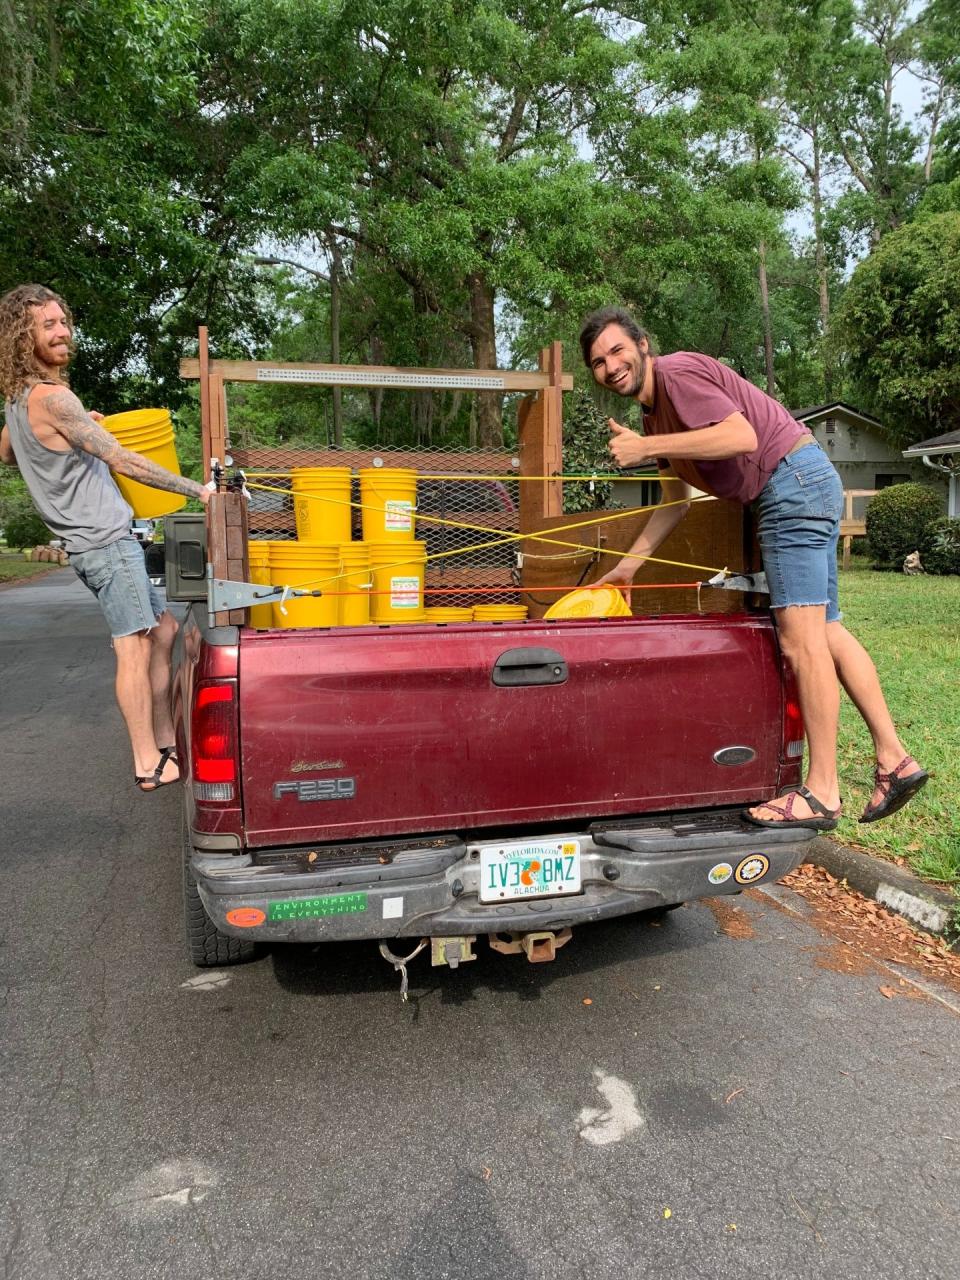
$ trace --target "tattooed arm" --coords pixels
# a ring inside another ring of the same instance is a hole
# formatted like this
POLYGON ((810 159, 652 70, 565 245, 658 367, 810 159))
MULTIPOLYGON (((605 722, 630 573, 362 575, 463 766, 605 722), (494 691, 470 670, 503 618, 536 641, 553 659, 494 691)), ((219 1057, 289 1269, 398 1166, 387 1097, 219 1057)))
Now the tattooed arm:
POLYGON ((114 471, 148 486, 199 499, 205 506, 210 496, 210 491, 194 480, 176 474, 132 451, 126 449, 101 425, 86 412, 77 397, 67 390, 57 390, 43 397, 43 407, 50 423, 71 446, 89 453, 103 460, 114 471))

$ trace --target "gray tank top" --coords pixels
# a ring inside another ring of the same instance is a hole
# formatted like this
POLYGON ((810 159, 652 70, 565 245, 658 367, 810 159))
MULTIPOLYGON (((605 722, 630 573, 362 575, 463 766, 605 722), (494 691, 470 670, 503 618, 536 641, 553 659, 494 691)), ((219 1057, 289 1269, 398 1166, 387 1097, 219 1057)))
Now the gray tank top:
POLYGON ((19 469, 41 518, 55 536, 62 539, 68 553, 80 553, 109 546, 129 532, 132 511, 123 498, 104 461, 86 452, 71 448, 65 451, 52 450, 39 442, 28 421, 27 400, 31 388, 27 388, 15 401, 5 403, 6 422, 19 469))

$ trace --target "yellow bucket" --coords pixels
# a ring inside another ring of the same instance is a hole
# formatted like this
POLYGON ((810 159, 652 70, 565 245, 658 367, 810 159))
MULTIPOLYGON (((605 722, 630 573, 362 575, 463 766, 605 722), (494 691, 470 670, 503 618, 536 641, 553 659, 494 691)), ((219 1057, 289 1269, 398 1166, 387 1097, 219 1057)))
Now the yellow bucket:
POLYGON ((291 480, 297 535, 299 540, 330 544, 350 542, 352 536, 351 523, 351 471, 349 467, 326 467, 322 468, 292 468, 291 480))
POLYGON ((337 617, 339 626, 361 626, 369 623, 372 582, 369 550, 363 542, 350 542, 339 546, 339 563, 340 577, 334 585, 338 592, 350 592, 337 596, 338 608, 337 617))
POLYGON ((364 468, 359 471, 363 540, 369 544, 408 543, 415 537, 415 522, 417 475, 416 470, 395 468, 364 468))
POLYGON ((561 619, 619 617, 632 616, 632 611, 619 589, 611 586, 605 586, 596 588, 582 588, 568 593, 557 600, 543 614, 545 619, 561 619))
POLYGON ((340 550, 339 545, 297 541, 272 541, 270 552, 270 581, 272 585, 297 587, 324 592, 320 597, 292 597, 283 602, 284 614, 278 601, 271 604, 273 626, 282 629, 313 627, 332 627, 337 625, 338 596, 329 592, 336 591, 340 562, 340 550))
MULTIPOLYGON (((175 436, 169 413, 166 409, 145 409, 111 415, 103 419, 103 425, 118 441, 122 446, 147 458, 177 475, 181 474, 175 447, 175 436)), ((188 502, 185 496, 154 488, 113 472, 113 478, 136 518, 153 519, 179 510, 188 502)))
POLYGON ((395 542, 368 544, 373 589, 370 602, 370 621, 376 623, 420 622, 424 620, 423 592, 426 555, 426 543, 409 541, 404 544, 395 542))
POLYGON ((475 605, 472 611, 474 621, 507 621, 526 620, 528 613, 527 606, 502 604, 475 605))
MULTIPOLYGON (((253 583, 270 586, 270 553, 273 543, 267 539, 248 542, 249 580, 253 583)), ((272 615, 272 607, 270 603, 249 606, 249 625, 257 629, 269 629, 273 626, 272 615)))
POLYGON ((425 609, 425 621, 432 623, 445 623, 468 622, 473 621, 473 609, 469 607, 447 606, 433 606, 425 609))

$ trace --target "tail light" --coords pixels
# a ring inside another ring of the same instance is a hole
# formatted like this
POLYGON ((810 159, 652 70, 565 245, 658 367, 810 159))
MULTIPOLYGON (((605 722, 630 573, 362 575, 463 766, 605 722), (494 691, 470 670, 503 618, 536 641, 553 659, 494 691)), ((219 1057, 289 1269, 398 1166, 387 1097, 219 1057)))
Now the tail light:
POLYGON ((194 699, 191 730, 193 792, 197 801, 230 802, 235 800, 237 793, 238 765, 237 695, 235 681, 204 681, 198 685, 194 699))
POLYGON ((805 742, 803 721, 798 698, 795 689, 789 689, 784 705, 783 738, 784 757, 789 760, 802 757, 805 742))

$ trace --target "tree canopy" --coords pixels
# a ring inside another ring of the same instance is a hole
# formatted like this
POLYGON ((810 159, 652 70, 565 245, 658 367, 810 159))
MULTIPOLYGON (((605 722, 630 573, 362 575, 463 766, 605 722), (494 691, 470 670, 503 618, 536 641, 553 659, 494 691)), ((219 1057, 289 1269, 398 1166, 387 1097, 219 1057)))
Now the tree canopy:
MULTIPOLYGON (((0 42, 7 73, 0 88, 0 289, 33 278, 62 291, 78 318, 77 390, 92 404, 118 409, 160 395, 169 404, 190 400, 175 367, 206 322, 217 354, 452 366, 530 365, 545 342, 561 339, 583 385, 575 336, 586 310, 613 301, 635 308, 664 350, 691 348, 717 355, 791 405, 842 394, 879 409, 893 348, 869 340, 863 282, 881 274, 902 231, 960 207, 960 41, 950 0, 772 0, 760 7, 723 0, 625 0, 606 8, 575 0, 172 0, 7 0, 0 42), (897 106, 896 82, 908 67, 925 85, 925 115, 906 121, 897 106), (281 257, 304 268, 269 265, 281 257)), ((499 396, 459 399, 452 393, 344 398, 322 390, 300 419, 280 387, 245 391, 233 422, 252 431, 288 409, 287 430, 320 422, 332 441, 460 439, 496 445, 505 430, 499 396)), ((898 416, 950 412, 944 370, 920 393, 900 392, 898 416)), ((929 268, 953 298, 931 251, 929 268)))

